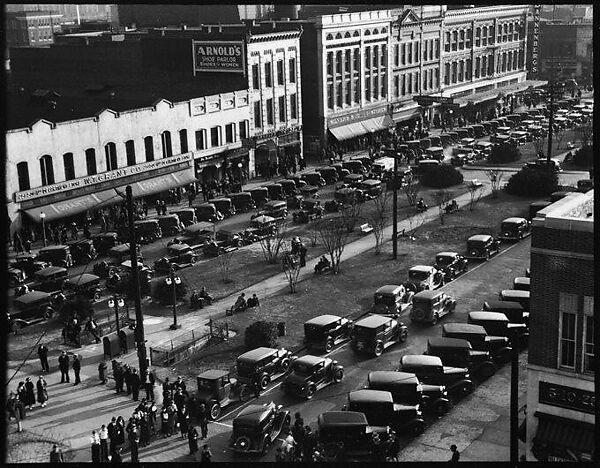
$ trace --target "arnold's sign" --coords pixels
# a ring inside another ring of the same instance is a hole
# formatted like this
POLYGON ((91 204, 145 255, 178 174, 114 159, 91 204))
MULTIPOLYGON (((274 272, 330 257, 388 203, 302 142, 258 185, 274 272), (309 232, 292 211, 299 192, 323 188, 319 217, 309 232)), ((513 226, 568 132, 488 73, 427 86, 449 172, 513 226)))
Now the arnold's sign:
POLYGON ((244 43, 241 41, 192 41, 193 53, 193 63, 194 75, 198 72, 216 72, 245 73, 245 58, 244 43))

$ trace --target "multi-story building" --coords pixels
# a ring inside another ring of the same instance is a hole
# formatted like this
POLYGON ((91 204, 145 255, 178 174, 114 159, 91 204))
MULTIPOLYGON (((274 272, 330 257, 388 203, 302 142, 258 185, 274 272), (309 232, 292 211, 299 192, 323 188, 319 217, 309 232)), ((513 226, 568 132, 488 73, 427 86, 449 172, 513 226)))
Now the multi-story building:
POLYGON ((23 11, 19 12, 7 12, 5 20, 6 22, 6 47, 27 47, 46 46, 53 43, 53 39, 54 33, 61 32, 61 25, 62 15, 48 11, 23 11))
POLYGON ((112 11, 113 5, 107 4, 72 4, 68 3, 40 4, 35 3, 29 4, 5 4, 5 12, 32 12, 41 10, 54 13, 62 16, 61 21, 71 23, 85 21, 95 21, 99 20, 106 21, 111 21, 112 11))
POLYGON ((594 200, 593 190, 583 194, 572 194, 537 213, 533 221, 531 251, 531 291, 526 434, 528 460, 551 461, 591 461, 594 450, 595 392, 594 379, 597 366, 594 349, 594 200))
POLYGON ((205 3, 183 5, 179 4, 129 4, 123 3, 117 5, 117 22, 122 27, 135 24, 138 28, 145 27, 154 27, 177 26, 184 24, 190 27, 197 27, 203 24, 220 23, 226 24, 239 23, 240 19, 240 12, 237 5, 229 4, 203 4, 205 3))

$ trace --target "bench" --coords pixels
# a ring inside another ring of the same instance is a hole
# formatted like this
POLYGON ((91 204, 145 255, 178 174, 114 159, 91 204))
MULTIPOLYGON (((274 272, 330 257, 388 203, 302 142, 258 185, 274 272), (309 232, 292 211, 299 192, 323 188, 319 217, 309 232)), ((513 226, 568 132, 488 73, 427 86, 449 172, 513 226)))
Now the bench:
POLYGON ((367 234, 373 231, 373 227, 368 223, 364 223, 359 226, 359 231, 363 234, 367 234))

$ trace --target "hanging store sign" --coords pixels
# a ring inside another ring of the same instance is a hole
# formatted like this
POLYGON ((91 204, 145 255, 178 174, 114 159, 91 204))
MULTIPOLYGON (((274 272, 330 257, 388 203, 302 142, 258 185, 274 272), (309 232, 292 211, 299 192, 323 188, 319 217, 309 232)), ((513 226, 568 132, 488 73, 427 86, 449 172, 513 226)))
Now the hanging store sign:
POLYGON ((217 72, 240 73, 245 73, 245 64, 244 41, 192 41, 193 55, 193 71, 195 76, 197 72, 217 72))
POLYGON ((539 384, 539 403, 570 409, 592 414, 595 414, 595 396, 594 392, 587 391, 571 387, 540 381, 539 384))
POLYGON ((538 73, 539 46, 539 33, 541 13, 542 5, 534 5, 533 12, 533 29, 532 42, 531 71, 531 77, 536 77, 538 73))

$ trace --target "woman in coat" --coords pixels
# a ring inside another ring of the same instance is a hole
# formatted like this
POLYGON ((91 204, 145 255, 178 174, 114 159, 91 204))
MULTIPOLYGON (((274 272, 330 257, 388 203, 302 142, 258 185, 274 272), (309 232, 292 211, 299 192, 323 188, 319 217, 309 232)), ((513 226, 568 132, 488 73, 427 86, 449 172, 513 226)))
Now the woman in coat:
POLYGON ((37 389, 37 401, 40 403, 41 407, 45 407, 47 403, 48 397, 47 388, 47 384, 43 376, 40 376, 38 380, 36 385, 37 389))
POLYGON ((16 394, 23 407, 27 407, 26 403, 27 399, 26 394, 25 384, 22 380, 21 383, 20 381, 16 390, 16 394))
POLYGON ((32 382, 30 377, 26 377, 25 388, 25 396, 26 400, 25 404, 28 410, 29 409, 30 409, 36 404, 35 389, 33 382, 32 382))
POLYGON ((163 407, 163 408, 160 415, 161 417, 161 432, 163 433, 163 437, 167 437, 169 434, 169 416, 168 407, 163 407))
POLYGON ((179 423, 180 427, 181 436, 184 440, 187 436, 187 435, 189 428, 190 416, 185 405, 184 404, 181 411, 178 416, 179 423))

